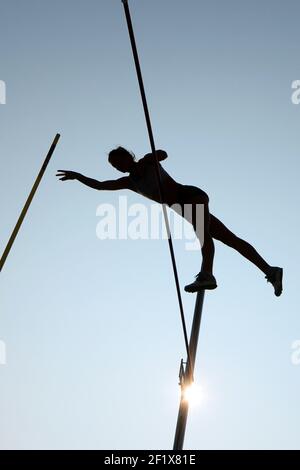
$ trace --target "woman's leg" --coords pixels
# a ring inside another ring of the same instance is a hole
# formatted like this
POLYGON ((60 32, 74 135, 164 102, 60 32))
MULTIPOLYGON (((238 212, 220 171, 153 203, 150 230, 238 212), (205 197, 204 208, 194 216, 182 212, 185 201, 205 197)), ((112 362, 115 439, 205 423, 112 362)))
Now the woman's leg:
POLYGON ((197 198, 198 199, 192 201, 191 205, 193 216, 191 221, 189 217, 184 217, 190 222, 192 222, 196 235, 200 242, 202 254, 202 263, 201 270, 192 283, 185 286, 185 291, 190 293, 202 291, 200 290, 207 289, 211 290, 217 287, 216 279, 213 275, 214 246, 214 242, 210 230, 210 225, 211 217, 209 212, 208 199, 207 195, 203 198, 200 193, 197 198))
POLYGON ((187 187, 186 197, 185 202, 183 208, 183 216, 191 223, 200 242, 202 254, 202 261, 201 270, 206 272, 212 275, 213 269, 213 263, 215 250, 213 238, 210 232, 210 228, 211 216, 209 210, 209 198, 205 192, 197 188, 191 187, 187 187), (192 195, 188 193, 192 191, 192 195))
MULTIPOLYGON (((201 243, 202 259, 201 271, 204 271, 213 274, 213 265, 215 250, 213 238, 210 231, 211 217, 209 210, 208 202, 205 202, 203 206, 204 210, 204 215, 203 220, 204 218, 203 237, 203 243, 201 243)), ((197 235, 197 227, 193 226, 197 235)))
POLYGON ((210 217, 210 232, 212 237, 233 248, 259 268, 263 273, 267 274, 271 271, 271 267, 248 242, 245 241, 238 237, 233 233, 218 219, 212 215, 210 217))

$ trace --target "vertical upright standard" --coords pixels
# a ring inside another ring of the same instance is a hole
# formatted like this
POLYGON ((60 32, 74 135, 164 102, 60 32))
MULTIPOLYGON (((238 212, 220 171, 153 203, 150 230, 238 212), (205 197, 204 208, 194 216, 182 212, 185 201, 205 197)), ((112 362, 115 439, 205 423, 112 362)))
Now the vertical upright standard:
POLYGON ((181 395, 178 415, 174 441, 173 450, 182 450, 183 448, 188 413, 189 405, 188 401, 185 396, 185 391, 187 387, 191 386, 193 382, 195 362, 201 321, 204 298, 204 290, 197 293, 190 339, 189 344, 189 356, 185 365, 181 362, 179 378, 180 376, 181 395))

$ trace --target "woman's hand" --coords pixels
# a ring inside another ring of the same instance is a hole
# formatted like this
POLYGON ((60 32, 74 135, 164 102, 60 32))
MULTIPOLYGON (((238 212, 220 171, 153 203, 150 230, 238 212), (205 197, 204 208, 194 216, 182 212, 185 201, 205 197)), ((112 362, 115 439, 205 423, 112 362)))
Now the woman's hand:
POLYGON ((56 175, 61 181, 74 180, 79 179, 77 178, 81 175, 79 173, 72 171, 62 170, 58 170, 58 171, 56 175))

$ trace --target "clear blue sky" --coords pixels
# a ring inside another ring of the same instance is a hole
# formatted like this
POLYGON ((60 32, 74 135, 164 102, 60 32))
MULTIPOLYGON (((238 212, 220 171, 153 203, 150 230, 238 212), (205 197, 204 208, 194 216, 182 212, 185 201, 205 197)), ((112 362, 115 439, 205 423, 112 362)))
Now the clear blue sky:
MULTIPOLYGON (((0 79, 7 83, 7 105, 0 105, 0 179, 1 248, 5 245, 53 137, 58 130, 63 136, 0 279, 0 339, 7 344, 7 366, 0 366, 0 447, 4 449, 91 448, 108 449, 164 449, 172 447, 178 404, 177 373, 184 346, 167 241, 98 240, 96 236, 96 208, 102 202, 118 203, 118 194, 99 193, 74 183, 59 184, 54 177, 56 168, 73 169, 102 180, 120 176, 107 164, 106 153, 117 144, 127 146, 139 156, 150 151, 121 0, 0 0, 0 79)), ((130 5, 138 43, 157 145, 170 153, 164 167, 181 183, 198 185, 210 194, 211 210, 239 235, 251 241, 270 263, 285 267, 285 291, 278 300, 260 272, 230 249, 216 243, 215 273, 220 287, 206 296, 195 376, 207 394, 205 403, 190 414, 184 447, 191 449, 299 448, 299 401, 300 367, 291 363, 291 343, 300 338, 299 300, 299 139, 300 107, 291 103, 291 82, 300 78, 299 49, 299 1, 259 0, 186 0, 131 0, 130 5)), ((183 241, 175 241, 181 284, 190 282, 199 269, 200 253, 185 251, 183 241)), ((192 318, 194 295, 184 294, 184 303, 189 326, 192 318)), ((142 202, 142 197, 129 193, 129 202, 142 202)))

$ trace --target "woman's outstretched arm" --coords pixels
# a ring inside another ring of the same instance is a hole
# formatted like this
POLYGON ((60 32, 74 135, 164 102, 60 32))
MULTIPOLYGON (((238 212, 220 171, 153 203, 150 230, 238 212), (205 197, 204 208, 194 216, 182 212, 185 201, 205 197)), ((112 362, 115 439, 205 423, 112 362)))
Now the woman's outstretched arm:
POLYGON ((112 190, 131 189, 131 183, 129 177, 123 177, 116 180, 108 180, 103 182, 87 177, 79 173, 73 171, 63 170, 58 170, 57 175, 61 181, 76 180, 82 183, 87 186, 97 190, 112 190))

